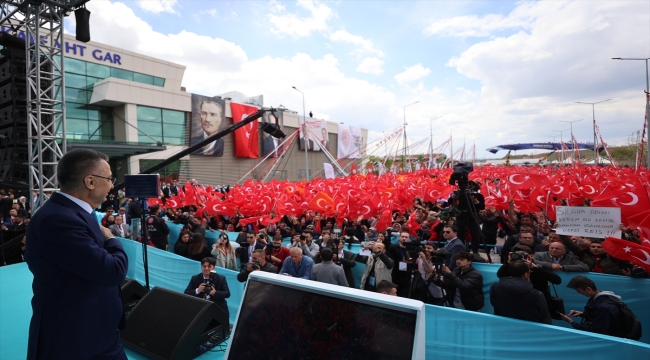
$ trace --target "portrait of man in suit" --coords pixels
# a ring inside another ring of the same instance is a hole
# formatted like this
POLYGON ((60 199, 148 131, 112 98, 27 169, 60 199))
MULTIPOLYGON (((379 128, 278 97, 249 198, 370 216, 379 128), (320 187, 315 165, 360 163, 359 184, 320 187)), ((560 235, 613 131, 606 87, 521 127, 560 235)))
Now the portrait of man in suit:
POLYGON ((329 151, 329 141, 327 129, 324 127, 322 128, 321 129, 321 145, 326 149, 329 151))
POLYGON ((305 147, 306 146, 307 146, 307 150, 314 150, 314 143, 309 133, 307 124, 306 124, 303 119, 300 124, 301 129, 300 130, 300 135, 299 142, 300 150, 304 151, 305 147), (304 140, 307 139, 307 141, 304 140))
MULTIPOLYGON (((221 128, 224 117, 224 102, 218 99, 211 98, 198 95, 192 94, 193 111, 192 112, 193 121, 192 125, 193 135, 191 138, 190 145, 195 145, 207 138, 217 133, 221 128), (200 132, 195 130, 201 128, 200 132)), ((223 156, 224 144, 224 139, 220 138, 212 142, 193 152, 194 155, 204 155, 223 156)))
POLYGON ((53 193, 48 201, 43 204, 32 218, 26 240, 25 260, 33 276, 32 316, 29 329, 27 359, 127 359, 118 330, 124 327, 125 321, 120 290, 128 269, 128 259, 121 243, 107 228, 100 226, 92 211, 104 202, 115 181, 106 155, 98 151, 86 149, 76 149, 66 153, 58 163, 57 170, 60 192, 53 193))

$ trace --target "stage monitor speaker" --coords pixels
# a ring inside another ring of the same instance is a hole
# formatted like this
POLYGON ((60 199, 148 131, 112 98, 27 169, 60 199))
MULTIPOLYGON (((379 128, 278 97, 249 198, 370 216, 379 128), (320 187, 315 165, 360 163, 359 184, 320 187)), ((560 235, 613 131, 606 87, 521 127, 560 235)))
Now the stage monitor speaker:
POLYGON ((144 296, 132 310, 127 318, 126 329, 120 332, 123 343, 130 348, 154 359, 192 359, 224 341, 229 335, 229 324, 226 312, 210 301, 164 289, 156 286, 144 296))
POLYGON ((126 278, 121 286, 121 292, 125 315, 128 316, 137 303, 147 294, 148 290, 137 281, 132 279, 126 278))

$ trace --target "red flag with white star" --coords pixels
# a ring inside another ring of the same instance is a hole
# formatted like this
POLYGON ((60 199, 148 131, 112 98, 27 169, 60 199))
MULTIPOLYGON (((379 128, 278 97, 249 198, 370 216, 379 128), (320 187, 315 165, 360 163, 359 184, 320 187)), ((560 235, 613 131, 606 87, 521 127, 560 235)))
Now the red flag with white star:
POLYGON ((650 272, 650 247, 643 246, 629 241, 611 237, 607 237, 606 240, 602 243, 602 247, 608 252, 608 254, 618 259, 630 261, 630 262, 643 268, 648 272, 650 272))

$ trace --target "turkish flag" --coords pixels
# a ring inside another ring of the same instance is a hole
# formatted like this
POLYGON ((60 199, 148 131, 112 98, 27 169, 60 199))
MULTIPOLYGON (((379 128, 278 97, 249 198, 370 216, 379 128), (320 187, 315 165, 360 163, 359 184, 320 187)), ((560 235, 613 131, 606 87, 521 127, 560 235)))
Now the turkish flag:
POLYGON ((523 173, 525 174, 518 173, 508 175, 508 182, 513 190, 520 189, 528 189, 534 187, 540 187, 547 184, 549 179, 544 175, 531 174, 523 173))
POLYGON ((178 196, 174 196, 169 198, 166 200, 166 207, 175 209, 181 207, 182 201, 180 197, 178 196))
POLYGON ((391 210, 384 210, 378 221, 375 226, 375 227, 378 232, 382 232, 392 225, 392 214, 391 210))
POLYGON ((207 202, 205 206, 205 211, 211 214, 215 215, 219 214, 221 215, 236 216, 236 205, 227 202, 223 202, 217 199, 214 199, 207 202))
POLYGON ((417 215, 417 211, 413 211, 409 217, 408 221, 405 224, 408 228, 409 233, 413 236, 415 237, 419 236, 417 234, 417 230, 421 229, 421 225, 416 222, 415 217, 417 215))
POLYGON ((151 207, 157 205, 163 205, 163 204, 160 198, 148 198, 147 201, 149 207, 151 207))
POLYGON ((630 187, 610 187, 608 186, 601 194, 598 198, 591 202, 591 206, 598 207, 619 207, 621 210, 621 215, 623 223, 627 222, 628 217, 633 216, 650 208, 650 203, 645 189, 638 189, 635 191, 631 191, 630 187))
POLYGON ((630 262, 643 268, 648 272, 650 272, 650 247, 643 246, 629 241, 611 237, 607 237, 605 241, 602 243, 602 247, 608 252, 608 254, 618 259, 630 261, 630 262))
POLYGON ((637 228, 642 222, 645 222, 643 220, 650 215, 650 210, 646 210, 646 211, 641 212, 632 216, 628 217, 628 222, 624 225, 628 226, 633 229, 637 228))
MULTIPOLYGON (((258 123, 256 120, 234 131, 235 141, 235 157, 252 158, 259 158, 259 136, 258 123)), ((239 123, 247 117, 257 112, 257 108, 258 107, 231 102, 231 108, 233 124, 239 123)))
POLYGON ((329 211, 333 203, 333 199, 328 195, 323 192, 319 192, 308 204, 307 209, 317 211, 321 213, 325 213, 329 211))

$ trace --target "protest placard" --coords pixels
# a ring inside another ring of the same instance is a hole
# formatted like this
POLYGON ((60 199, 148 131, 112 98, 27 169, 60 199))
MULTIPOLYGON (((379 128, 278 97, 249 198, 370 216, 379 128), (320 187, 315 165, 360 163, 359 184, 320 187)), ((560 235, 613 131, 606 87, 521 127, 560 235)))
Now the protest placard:
POLYGON ((608 236, 620 238, 621 234, 619 226, 621 222, 621 215, 620 208, 600 207, 583 207, 559 206, 556 209, 558 226, 556 230, 558 234, 573 236, 580 236, 602 238, 608 236))

